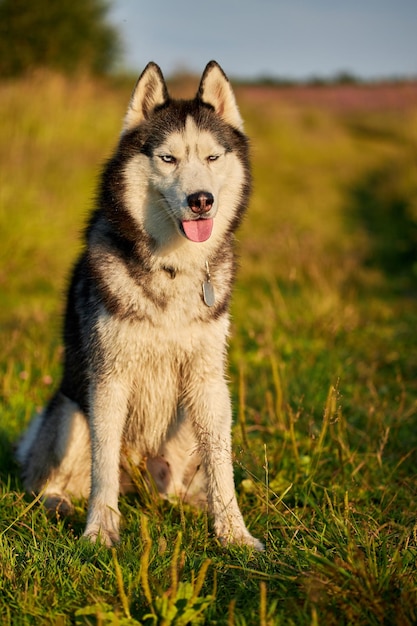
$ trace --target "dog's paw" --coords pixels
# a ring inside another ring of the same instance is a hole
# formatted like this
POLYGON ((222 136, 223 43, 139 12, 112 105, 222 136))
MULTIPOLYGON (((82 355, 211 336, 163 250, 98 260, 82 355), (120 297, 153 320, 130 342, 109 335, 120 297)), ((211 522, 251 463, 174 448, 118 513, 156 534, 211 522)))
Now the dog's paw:
POLYGON ((243 536, 237 537, 233 536, 225 541, 223 542, 227 545, 233 544, 231 545, 245 546, 249 547, 258 551, 264 551, 265 548, 263 543, 259 540, 248 533, 243 536))
POLYGON ((68 516, 72 514, 74 510, 73 506, 69 497, 63 494, 58 494, 53 493, 49 494, 45 494, 43 499, 43 503, 49 515, 64 516, 68 516))
POLYGON ((111 547, 120 540, 119 534, 115 531, 106 530, 101 527, 97 526, 93 526, 91 527, 87 527, 83 534, 83 538, 89 541, 94 544, 101 544, 107 547, 111 547))
POLYGON ((240 529, 230 529, 230 531, 226 533, 222 533, 219 535, 219 539, 223 545, 232 545, 247 546, 254 549, 258 551, 264 551, 264 545, 261 541, 256 538, 252 536, 246 528, 240 529))
POLYGON ((108 547, 110 547, 119 541, 120 512, 118 511, 117 507, 113 508, 111 506, 100 504, 94 503, 90 503, 90 507, 86 526, 83 537, 89 540, 92 544, 100 543, 108 547))
POLYGON ((258 551, 262 551, 266 550, 264 545, 260 540, 256 538, 251 535, 249 535, 249 536, 244 542, 244 544, 249 546, 258 551))

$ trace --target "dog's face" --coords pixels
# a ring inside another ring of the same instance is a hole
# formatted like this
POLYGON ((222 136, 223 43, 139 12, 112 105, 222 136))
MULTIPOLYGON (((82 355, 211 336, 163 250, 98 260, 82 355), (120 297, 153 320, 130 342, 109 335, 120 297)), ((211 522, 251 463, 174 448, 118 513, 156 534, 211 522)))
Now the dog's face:
POLYGON ((243 194, 249 183, 247 143, 242 131, 242 121, 229 82, 218 65, 212 62, 204 72, 196 98, 189 101, 170 100, 160 69, 152 63, 147 67, 137 83, 125 120, 121 141, 131 140, 138 148, 127 161, 124 170, 126 197, 131 215, 137 215, 148 233, 161 245, 182 236, 193 242, 201 243, 231 228, 237 217, 243 194), (144 189, 144 180, 149 184, 144 189))
POLYGON ((222 190, 235 165, 233 155, 210 131, 199 129, 193 116, 187 116, 184 128, 168 135, 150 156, 150 178, 152 186, 160 195, 166 210, 179 232, 192 241, 199 242, 207 240, 212 233, 213 221, 217 213, 222 190))

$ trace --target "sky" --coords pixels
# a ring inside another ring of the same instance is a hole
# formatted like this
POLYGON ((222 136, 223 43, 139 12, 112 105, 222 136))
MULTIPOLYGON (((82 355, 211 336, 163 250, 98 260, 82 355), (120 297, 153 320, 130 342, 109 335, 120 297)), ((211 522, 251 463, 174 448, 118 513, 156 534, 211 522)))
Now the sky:
POLYGON ((199 74, 209 60, 216 59, 230 77, 254 79, 261 77, 304 79, 315 77, 329 78, 341 72, 348 72, 362 79, 375 79, 387 77, 417 77, 417 0, 113 0, 109 14, 110 22, 117 26, 121 34, 125 52, 122 61, 123 69, 140 72, 149 60, 156 61, 167 76, 184 69, 199 74))

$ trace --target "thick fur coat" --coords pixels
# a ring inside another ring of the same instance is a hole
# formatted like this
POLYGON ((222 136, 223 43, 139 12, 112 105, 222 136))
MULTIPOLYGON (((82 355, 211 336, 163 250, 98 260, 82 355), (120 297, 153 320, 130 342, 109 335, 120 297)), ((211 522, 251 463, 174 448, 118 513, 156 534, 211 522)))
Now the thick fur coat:
POLYGON ((231 404, 225 377, 230 296, 235 273, 234 234, 246 209, 250 185, 248 144, 230 84, 217 62, 210 62, 206 68, 194 100, 171 100, 159 67, 151 62, 141 75, 132 96, 116 151, 103 170, 96 206, 86 230, 84 251, 74 268, 67 299, 64 329, 65 358, 61 385, 42 414, 34 420, 19 444, 18 454, 28 492, 42 492, 46 507, 64 512, 71 510, 71 496, 90 498, 85 537, 111 544, 119 539, 118 492, 128 486, 128 467, 144 462, 162 495, 207 504, 219 539, 262 549, 262 544, 247 531, 235 496, 231 455, 231 404))

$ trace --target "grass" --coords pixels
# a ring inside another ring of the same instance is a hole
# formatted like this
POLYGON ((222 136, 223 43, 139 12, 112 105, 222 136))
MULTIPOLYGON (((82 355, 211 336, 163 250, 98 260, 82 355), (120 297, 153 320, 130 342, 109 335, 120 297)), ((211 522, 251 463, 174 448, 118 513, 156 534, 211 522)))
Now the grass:
POLYGON ((59 327, 66 276, 79 248, 78 234, 92 201, 98 168, 114 144, 131 86, 87 81, 69 82, 56 76, 38 75, 29 80, 0 84, 0 150, 1 298, 0 563, 0 615, 3 624, 183 624, 190 623, 284 625, 416 624, 417 620, 416 517, 417 307, 417 176, 416 171, 417 99, 396 99, 395 105, 381 103, 377 89, 361 103, 361 87, 354 92, 357 102, 328 106, 321 90, 305 99, 296 91, 239 89, 239 100, 253 146, 254 194, 249 215, 239 235, 241 265, 233 303, 233 334, 230 347, 230 376, 235 412, 234 445, 238 499, 250 530, 266 542, 266 553, 221 547, 214 538, 206 514, 162 502, 142 486, 139 495, 121 498, 124 527, 121 544, 111 551, 79 541, 85 520, 85 502, 78 502, 72 519, 49 520, 39 503, 24 495, 11 448, 33 413, 42 406, 59 378, 61 349, 59 327))

